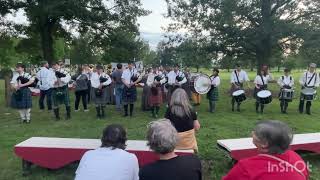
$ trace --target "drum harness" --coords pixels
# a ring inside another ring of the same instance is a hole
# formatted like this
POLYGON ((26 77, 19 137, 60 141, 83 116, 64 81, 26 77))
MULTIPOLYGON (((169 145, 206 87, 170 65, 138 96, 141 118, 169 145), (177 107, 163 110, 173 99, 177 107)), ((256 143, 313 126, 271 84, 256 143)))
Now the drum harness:
MULTIPOLYGON (((305 82, 304 88, 303 86, 302 89, 307 88, 314 88, 314 86, 308 86, 314 78, 314 84, 315 84, 317 79, 316 74, 316 72, 314 72, 312 76, 309 80, 307 84, 307 82, 305 82)), ((306 77, 305 75, 306 81, 307 81, 308 77, 308 72, 306 72, 306 77)), ((316 93, 314 98, 315 100, 319 98, 318 97, 316 93)))

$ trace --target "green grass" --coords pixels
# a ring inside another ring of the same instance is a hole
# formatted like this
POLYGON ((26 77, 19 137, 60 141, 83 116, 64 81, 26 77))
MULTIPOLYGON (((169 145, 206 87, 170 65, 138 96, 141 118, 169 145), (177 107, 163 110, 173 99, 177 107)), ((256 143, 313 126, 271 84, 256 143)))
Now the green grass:
MULTIPOLYGON (((32 111, 32 123, 29 125, 18 123, 18 115, 16 111, 4 108, 3 94, 4 90, 3 81, 0 81, 0 180, 27 179, 38 180, 64 180, 73 179, 77 164, 70 165, 62 169, 55 171, 49 171, 45 169, 37 167, 32 167, 32 175, 28 177, 21 177, 21 160, 14 154, 13 149, 14 145, 24 140, 33 136, 81 138, 99 138, 102 130, 107 125, 113 123, 118 123, 123 125, 127 128, 129 139, 145 139, 146 126, 152 119, 148 112, 136 111, 135 117, 131 119, 127 118, 122 118, 120 114, 115 111, 113 106, 108 106, 108 119, 104 121, 95 120, 95 113, 92 105, 89 113, 80 112, 76 113, 71 113, 73 117, 71 121, 63 121, 55 122, 52 114, 44 113, 40 113, 35 99, 34 107, 32 111), (10 115, 5 114, 10 112, 10 115)), ((235 138, 248 137, 252 129, 257 121, 267 119, 275 119, 285 121, 294 129, 295 133, 308 133, 319 132, 320 126, 320 105, 319 100, 314 101, 312 109, 313 111, 313 116, 302 115, 297 113, 298 99, 289 105, 289 115, 284 115, 279 113, 279 101, 275 99, 272 104, 267 106, 264 115, 257 115, 254 110, 254 100, 251 98, 243 104, 241 113, 232 113, 230 109, 230 98, 228 94, 230 73, 225 72, 221 72, 222 84, 220 91, 220 100, 217 105, 217 113, 211 115, 207 111, 207 101, 204 96, 200 107, 197 108, 202 128, 197 135, 200 153, 200 157, 203 161, 205 180, 214 179, 220 179, 232 167, 231 162, 226 153, 220 150, 216 145, 217 139, 235 138)), ((310 162, 312 166, 311 180, 320 180, 320 155, 302 155, 305 160, 310 162)), ((294 74, 297 83, 300 73, 296 72, 294 74)), ((272 84, 270 88, 274 90, 278 89, 276 84, 272 84)), ((250 79, 253 80, 255 74, 250 72, 250 79)), ((273 75, 277 78, 281 75, 275 72, 273 75)), ((140 107, 140 101, 138 101, 136 107, 140 107)), ((164 114, 164 107, 160 113, 164 114)), ((297 91, 299 86, 297 85, 297 91)))

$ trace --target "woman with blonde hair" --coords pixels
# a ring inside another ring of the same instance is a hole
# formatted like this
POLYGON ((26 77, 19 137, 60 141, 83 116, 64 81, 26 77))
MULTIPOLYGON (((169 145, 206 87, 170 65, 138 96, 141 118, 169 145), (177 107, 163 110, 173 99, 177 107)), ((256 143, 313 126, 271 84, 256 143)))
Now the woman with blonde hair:
POLYGON ((176 149, 192 149, 196 151, 198 151, 197 143, 195 135, 195 131, 198 131, 200 128, 200 124, 197 117, 197 114, 193 109, 189 101, 189 99, 187 94, 184 89, 178 88, 173 92, 169 106, 165 115, 165 118, 170 120, 171 122, 178 132, 179 140, 176 149))

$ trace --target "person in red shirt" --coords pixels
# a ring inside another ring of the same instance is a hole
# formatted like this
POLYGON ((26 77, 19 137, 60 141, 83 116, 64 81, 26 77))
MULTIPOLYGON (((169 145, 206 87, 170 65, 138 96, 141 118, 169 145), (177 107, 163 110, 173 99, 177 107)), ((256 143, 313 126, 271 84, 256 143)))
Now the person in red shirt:
POLYGON ((252 133, 254 146, 256 146, 260 154, 256 156, 245 159, 239 161, 222 180, 284 180, 286 179, 291 180, 307 180, 309 177, 309 173, 307 165, 301 157, 293 151, 289 149, 293 136, 292 131, 285 123, 278 121, 263 121, 258 123, 252 133))

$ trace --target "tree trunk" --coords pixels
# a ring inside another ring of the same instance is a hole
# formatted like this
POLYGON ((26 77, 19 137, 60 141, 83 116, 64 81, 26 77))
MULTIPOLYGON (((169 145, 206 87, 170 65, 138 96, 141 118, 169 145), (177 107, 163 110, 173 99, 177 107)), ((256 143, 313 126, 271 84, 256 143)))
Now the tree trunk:
POLYGON ((53 40, 53 34, 52 36, 53 27, 53 23, 47 22, 46 22, 42 25, 40 25, 40 31, 41 41, 43 56, 44 60, 48 62, 51 66, 53 64, 54 58, 53 40))
POLYGON ((270 66, 270 61, 272 49, 272 28, 273 28, 271 12, 271 0, 262 0, 261 3, 261 8, 262 20, 259 32, 259 38, 256 51, 257 65, 257 70, 259 74, 259 70, 260 71, 262 66, 266 65, 270 66))

